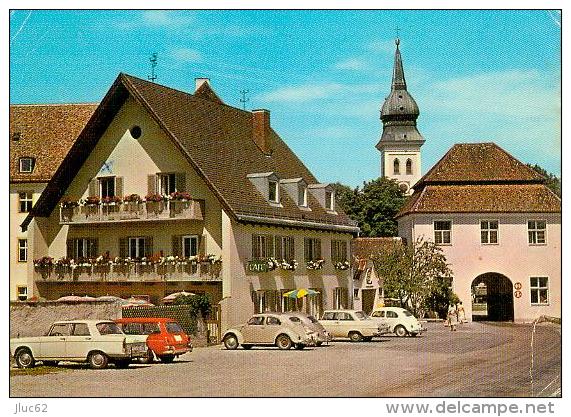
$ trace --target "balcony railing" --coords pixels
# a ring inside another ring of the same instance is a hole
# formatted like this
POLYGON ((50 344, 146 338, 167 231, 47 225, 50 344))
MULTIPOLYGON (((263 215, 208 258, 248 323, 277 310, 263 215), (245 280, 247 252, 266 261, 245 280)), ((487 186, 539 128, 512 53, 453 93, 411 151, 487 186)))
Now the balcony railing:
POLYGON ((60 265, 34 266, 34 279, 38 282, 153 282, 186 281, 221 281, 221 261, 192 263, 173 265, 165 264, 146 264, 142 263, 90 265, 60 265))
POLYGON ((106 222, 147 221, 170 219, 177 219, 200 220, 204 220, 204 200, 191 200, 187 201, 167 200, 168 201, 150 202, 127 202, 106 204, 75 206, 77 207, 60 207, 60 224, 72 224, 106 222))

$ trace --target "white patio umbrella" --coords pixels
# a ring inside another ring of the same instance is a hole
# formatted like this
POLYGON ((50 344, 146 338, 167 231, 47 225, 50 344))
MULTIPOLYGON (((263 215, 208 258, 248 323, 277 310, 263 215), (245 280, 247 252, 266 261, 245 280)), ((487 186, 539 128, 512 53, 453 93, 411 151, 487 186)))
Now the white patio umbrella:
POLYGON ((128 299, 124 301, 127 303, 122 306, 123 308, 132 307, 137 307, 142 306, 144 307, 153 306, 155 305, 151 303, 144 299, 131 297, 128 299))
POLYGON ((179 291, 181 292, 177 292, 170 294, 163 298, 162 299, 163 302, 173 302, 177 297, 182 296, 191 296, 195 295, 194 293, 183 291, 179 291))

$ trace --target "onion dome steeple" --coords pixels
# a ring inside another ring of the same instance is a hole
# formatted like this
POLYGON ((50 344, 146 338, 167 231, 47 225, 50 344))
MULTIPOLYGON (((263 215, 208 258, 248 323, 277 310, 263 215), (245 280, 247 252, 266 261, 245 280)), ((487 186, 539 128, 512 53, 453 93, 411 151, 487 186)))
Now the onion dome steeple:
POLYGON ((417 104, 413 98, 407 90, 401 55, 399 47, 401 41, 397 38, 395 41, 396 45, 391 90, 381 109, 380 118, 383 124, 383 132, 377 148, 381 149, 383 143, 388 142, 400 142, 402 141, 416 143, 420 145, 424 143, 424 139, 418 131, 416 127, 416 121, 420 112, 417 104))

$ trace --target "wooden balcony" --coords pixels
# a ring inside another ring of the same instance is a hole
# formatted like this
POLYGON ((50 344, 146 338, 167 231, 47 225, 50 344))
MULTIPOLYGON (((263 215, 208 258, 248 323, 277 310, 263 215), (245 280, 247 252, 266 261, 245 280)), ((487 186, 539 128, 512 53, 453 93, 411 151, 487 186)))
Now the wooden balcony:
POLYGON ((169 200, 171 201, 149 202, 144 202, 138 203, 132 202, 92 205, 86 205, 74 207, 60 207, 60 224, 80 224, 103 223, 138 221, 177 220, 204 220, 204 200, 197 200, 181 201, 169 200))
POLYGON ((83 282, 87 283, 100 282, 140 282, 209 281, 221 281, 221 261, 212 263, 206 262, 181 264, 175 265, 147 264, 141 263, 93 265, 77 265, 73 267, 68 265, 35 266, 34 271, 34 279, 38 282, 83 282))

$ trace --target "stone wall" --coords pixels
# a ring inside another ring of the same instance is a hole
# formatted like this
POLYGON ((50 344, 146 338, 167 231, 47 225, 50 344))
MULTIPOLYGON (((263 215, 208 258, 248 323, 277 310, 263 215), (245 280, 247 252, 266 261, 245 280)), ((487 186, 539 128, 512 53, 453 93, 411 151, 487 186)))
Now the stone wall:
MULTIPOLYGON (((63 302, 44 301, 40 302, 10 302, 10 338, 44 335, 49 329, 52 323, 59 320, 88 319, 106 319, 113 320, 122 317, 122 309, 121 304, 110 302, 63 302)), ((199 317, 197 325, 197 330, 196 334, 190 336, 195 347, 206 346, 207 342, 206 331, 206 327, 203 321, 199 317)))

